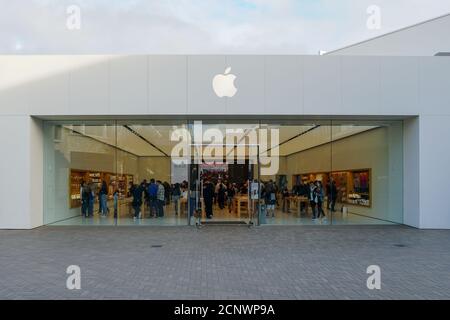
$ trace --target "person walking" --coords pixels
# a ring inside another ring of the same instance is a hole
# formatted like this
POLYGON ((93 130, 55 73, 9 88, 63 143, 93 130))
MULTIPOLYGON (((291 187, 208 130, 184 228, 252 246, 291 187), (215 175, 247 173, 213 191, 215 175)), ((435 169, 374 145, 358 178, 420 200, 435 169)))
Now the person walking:
POLYGON ((315 193, 316 186, 311 180, 309 187, 309 192, 308 197, 312 211, 312 220, 315 221, 316 219, 316 197, 315 199, 316 194, 315 193))
POLYGON ((316 183, 316 187, 314 191, 315 195, 315 199, 317 210, 317 218, 320 219, 322 215, 325 221, 326 220, 326 216, 322 206, 323 205, 324 193, 322 185, 320 181, 317 181, 316 183))

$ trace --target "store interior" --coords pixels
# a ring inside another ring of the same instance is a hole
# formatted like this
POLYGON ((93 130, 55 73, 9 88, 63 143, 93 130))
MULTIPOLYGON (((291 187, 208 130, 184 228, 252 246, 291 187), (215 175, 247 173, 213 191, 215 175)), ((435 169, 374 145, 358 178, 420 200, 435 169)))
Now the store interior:
POLYGON ((402 121, 344 121, 340 120, 318 121, 176 121, 119 121, 48 121, 44 123, 45 140, 44 165, 44 223, 48 225, 103 225, 107 226, 136 225, 189 225, 215 223, 229 223, 271 225, 399 224, 403 223, 403 182, 402 121), (323 188, 323 218, 314 219, 309 197, 298 193, 299 185, 319 181, 323 188), (251 198, 252 183, 268 185, 271 180, 275 189, 274 210, 270 211, 263 195, 251 198), (156 212, 147 193, 151 179, 161 182, 165 193, 161 205, 163 213, 156 212), (220 181, 224 184, 219 195, 214 188, 211 220, 207 217, 205 200, 203 196, 206 180, 216 187, 220 181), (184 146, 190 155, 176 156, 181 139, 177 132, 188 132, 192 138, 184 146), (92 196, 90 201, 92 214, 84 214, 88 207, 83 206, 83 184, 89 186, 92 196), (142 200, 137 217, 134 188, 142 186, 142 200), (328 187, 333 183, 336 188, 333 212, 328 187), (195 143, 196 130, 200 130, 202 144, 195 143), (221 135, 221 141, 211 139, 210 133, 221 135), (200 161, 196 153, 201 144, 202 148, 200 161), (264 149, 261 144, 266 139, 268 147, 264 149), (265 170, 270 166, 276 166, 276 170, 265 170), (106 198, 106 208, 102 200, 102 193, 106 198), (217 161, 217 152, 224 161, 217 161), (275 159, 268 165, 268 158, 275 159))

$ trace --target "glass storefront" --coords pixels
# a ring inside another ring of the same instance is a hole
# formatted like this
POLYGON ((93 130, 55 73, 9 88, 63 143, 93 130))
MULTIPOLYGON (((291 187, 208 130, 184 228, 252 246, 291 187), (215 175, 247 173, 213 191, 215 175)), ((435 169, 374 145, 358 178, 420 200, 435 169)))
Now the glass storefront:
POLYGON ((44 127, 44 223, 55 225, 187 225, 220 223, 271 225, 403 224, 403 170, 402 121, 282 120, 269 121, 170 120, 46 121, 44 127))

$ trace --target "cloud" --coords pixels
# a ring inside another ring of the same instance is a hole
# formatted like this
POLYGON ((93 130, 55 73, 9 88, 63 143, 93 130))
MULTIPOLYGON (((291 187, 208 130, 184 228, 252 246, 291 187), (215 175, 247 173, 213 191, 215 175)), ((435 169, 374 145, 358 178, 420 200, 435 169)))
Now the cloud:
POLYGON ((206 54, 241 53, 315 54, 320 50, 331 50, 437 16, 450 12, 450 2, 446 0, 297 0, 151 0, 44 0, 20 1, 0 0, 0 53, 117 53, 206 54), (66 7, 72 3, 81 7, 82 29, 77 31, 69 31, 66 27, 66 7), (366 29, 367 7, 372 4, 380 6, 382 13, 382 30, 374 31, 366 29))

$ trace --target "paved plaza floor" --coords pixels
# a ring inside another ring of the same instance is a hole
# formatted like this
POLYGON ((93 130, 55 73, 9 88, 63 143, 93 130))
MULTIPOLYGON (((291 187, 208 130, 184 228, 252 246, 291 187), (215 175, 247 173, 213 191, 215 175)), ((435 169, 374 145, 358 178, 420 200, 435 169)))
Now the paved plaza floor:
POLYGON ((0 299, 437 299, 450 299, 450 230, 419 230, 403 226, 373 226, 269 226, 249 228, 245 226, 205 226, 199 230, 195 227, 71 226, 42 227, 32 230, 0 230, 0 299), (69 265, 79 265, 81 272, 81 290, 66 289, 66 270, 69 265), (381 269, 381 290, 368 290, 366 283, 368 276, 366 270, 369 265, 378 265, 381 269))

